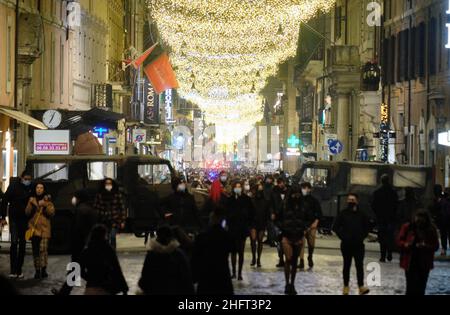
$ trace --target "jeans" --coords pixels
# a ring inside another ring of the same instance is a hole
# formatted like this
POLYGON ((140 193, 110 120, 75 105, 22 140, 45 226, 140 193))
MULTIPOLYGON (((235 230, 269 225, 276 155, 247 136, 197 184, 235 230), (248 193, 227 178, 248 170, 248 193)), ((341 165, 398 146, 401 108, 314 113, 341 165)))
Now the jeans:
POLYGON ((10 261, 11 274, 20 275, 22 272, 24 261, 26 246, 25 234, 27 229, 27 222, 16 222, 12 220, 9 223, 9 227, 11 236, 10 261))
POLYGON ((343 272, 344 286, 348 288, 350 281, 350 271, 353 259, 355 260, 355 265, 357 272, 357 276, 358 286, 360 287, 364 286, 364 265, 365 247, 363 243, 350 243, 342 242, 341 246, 341 250, 344 262, 343 272))
POLYGON ((112 248, 115 250, 117 246, 116 239, 118 229, 114 227, 113 226, 110 230, 109 237, 109 242, 112 248))

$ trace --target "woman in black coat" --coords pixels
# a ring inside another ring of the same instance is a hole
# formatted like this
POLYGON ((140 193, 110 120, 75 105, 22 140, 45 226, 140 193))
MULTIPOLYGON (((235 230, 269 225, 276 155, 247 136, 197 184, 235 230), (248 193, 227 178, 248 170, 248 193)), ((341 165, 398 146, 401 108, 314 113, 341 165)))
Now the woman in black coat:
POLYGON ((256 265, 259 269, 261 266, 261 258, 263 247, 263 239, 265 231, 267 228, 267 224, 270 219, 270 205, 268 201, 264 198, 264 187, 261 183, 253 188, 253 196, 252 200, 253 204, 253 212, 251 213, 250 224, 250 233, 252 253, 252 261, 251 265, 252 267, 256 265), (256 256, 256 251, 257 253, 257 259, 256 256))
POLYGON ((231 197, 229 198, 227 206, 226 218, 229 232, 233 238, 236 245, 237 253, 233 253, 231 256, 232 268, 232 278, 236 279, 236 268, 237 256, 239 257, 238 276, 238 280, 243 280, 242 275, 242 271, 244 260, 244 255, 246 239, 249 235, 250 225, 250 217, 254 210, 250 197, 243 194, 242 185, 240 182, 236 182, 233 186, 233 192, 231 197))
POLYGON ((106 226, 102 225, 96 225, 92 230, 87 248, 82 252, 80 257, 81 275, 87 282, 85 295, 115 295, 122 292, 125 296, 129 289, 124 276, 117 256, 115 251, 108 242, 108 230, 106 226))
POLYGON ((138 284, 146 295, 190 295, 194 294, 194 290, 190 267, 186 256, 179 248, 180 244, 175 238, 175 236, 171 228, 167 226, 163 226, 158 229, 156 239, 151 239, 148 246, 149 250, 146 257, 141 277, 138 284))

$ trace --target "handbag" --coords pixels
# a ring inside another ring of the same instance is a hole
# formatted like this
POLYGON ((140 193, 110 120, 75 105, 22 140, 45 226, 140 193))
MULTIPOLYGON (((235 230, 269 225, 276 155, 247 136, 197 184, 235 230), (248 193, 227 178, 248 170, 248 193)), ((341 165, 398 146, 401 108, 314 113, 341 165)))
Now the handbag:
POLYGON ((36 219, 33 226, 26 231, 25 236, 26 241, 30 241, 34 235, 35 231, 35 227, 40 217, 41 213, 41 211, 39 211, 36 219))

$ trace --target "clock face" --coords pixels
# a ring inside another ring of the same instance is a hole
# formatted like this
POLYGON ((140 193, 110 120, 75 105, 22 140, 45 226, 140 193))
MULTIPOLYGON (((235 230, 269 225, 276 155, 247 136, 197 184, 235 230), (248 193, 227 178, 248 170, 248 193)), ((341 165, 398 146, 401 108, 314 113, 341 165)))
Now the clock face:
POLYGON ((48 128, 53 129, 57 128, 60 125, 62 121, 62 117, 61 113, 55 110, 49 110, 45 112, 43 116, 43 122, 48 128))

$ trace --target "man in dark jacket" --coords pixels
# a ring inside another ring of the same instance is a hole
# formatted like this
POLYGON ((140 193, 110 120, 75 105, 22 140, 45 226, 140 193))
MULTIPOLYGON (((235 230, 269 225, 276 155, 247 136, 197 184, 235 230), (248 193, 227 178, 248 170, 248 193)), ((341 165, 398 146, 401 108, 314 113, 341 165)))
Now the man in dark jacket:
POLYGON ((228 231, 224 230, 223 223, 225 210, 220 204, 216 206, 211 215, 210 227, 206 231, 199 234, 195 241, 192 260, 193 273, 194 277, 194 282, 198 284, 197 291, 197 295, 232 295, 234 294, 229 265, 229 256, 237 251, 234 240, 228 231))
POLYGON ((353 258, 355 260, 355 264, 357 271, 357 277, 360 295, 364 295, 369 293, 369 289, 364 287, 364 264, 365 248, 364 241, 368 235, 369 231, 369 222, 368 217, 364 212, 359 209, 359 202, 357 194, 349 194, 347 201, 348 205, 346 209, 341 212, 337 217, 334 224, 333 229, 341 241, 341 250, 343 257, 344 265, 343 269, 344 287, 343 295, 349 295, 350 291, 349 285, 350 279, 350 270, 353 258))
POLYGON ((284 268, 284 256, 281 243, 281 223, 283 219, 283 213, 285 209, 286 205, 287 198, 289 193, 289 189, 285 183, 284 179, 280 178, 277 182, 277 185, 273 189, 271 205, 271 219, 269 226, 273 229, 275 244, 277 248, 279 258, 279 262, 276 267, 280 268, 284 268))
MULTIPOLYGON (((312 187, 309 181, 301 184, 302 195, 301 202, 307 217, 307 221, 312 223, 307 229, 305 235, 306 240, 308 244, 308 264, 309 268, 314 268, 313 256, 315 245, 316 236, 319 223, 322 217, 322 212, 320 202, 316 198, 312 196, 312 187)), ((300 257, 300 263, 299 268, 304 270, 304 262, 305 242, 303 242, 300 257)))
POLYGON ((10 278, 23 278, 22 268, 24 263, 25 251, 26 245, 25 234, 28 227, 28 218, 25 212, 25 210, 32 192, 32 176, 27 172, 23 172, 20 181, 15 181, 10 184, 2 200, 0 211, 0 220, 4 225, 6 222, 6 217, 9 216, 9 228, 11 235, 10 260, 10 266, 11 270, 10 274, 10 278))
POLYGON ((175 238, 171 228, 167 226, 163 226, 158 229, 156 239, 151 239, 148 246, 148 252, 144 264, 141 277, 138 284, 146 295, 194 295, 194 289, 191 272, 187 257, 179 248, 180 244, 175 238))
POLYGON ((374 192, 373 199, 372 208, 376 216, 378 228, 378 237, 380 245, 380 254, 381 252, 380 262, 385 262, 387 257, 388 262, 392 261, 392 254, 395 244, 395 232, 397 215, 398 201, 398 196, 396 192, 391 186, 389 176, 385 174, 381 177, 382 187, 374 192))
POLYGON ((434 223, 438 227, 441 240, 441 256, 446 256, 448 246, 447 245, 450 240, 450 203, 449 196, 445 194, 441 185, 435 185, 434 190, 434 198, 429 210, 432 216, 434 223))
POLYGON ((179 178, 174 178, 172 181, 172 186, 174 193, 163 200, 162 205, 163 216, 168 223, 173 226, 179 226, 187 233, 194 234, 198 232, 200 225, 200 221, 197 206, 194 198, 187 190, 187 186, 185 182, 179 178))

